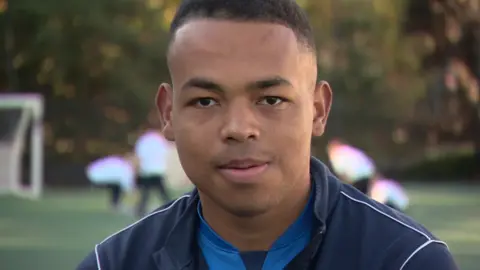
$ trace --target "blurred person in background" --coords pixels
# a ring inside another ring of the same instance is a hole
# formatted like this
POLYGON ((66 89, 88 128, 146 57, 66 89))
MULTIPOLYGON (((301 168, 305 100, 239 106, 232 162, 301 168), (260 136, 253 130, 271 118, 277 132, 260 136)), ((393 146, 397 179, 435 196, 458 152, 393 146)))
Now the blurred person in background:
POLYGON ((165 203, 169 202, 172 198, 165 184, 166 180, 167 162, 168 157, 171 146, 169 142, 165 139, 161 133, 155 130, 148 130, 140 136, 135 145, 135 154, 138 161, 137 184, 139 190, 140 196, 136 211, 137 216, 142 217, 147 211, 150 193, 150 189, 157 189, 160 199, 165 203))
POLYGON ((407 209, 409 201, 406 192, 399 183, 391 179, 387 179, 379 174, 372 159, 359 149, 349 145, 339 139, 333 139, 327 144, 327 149, 331 164, 335 173, 345 182, 350 184, 363 193, 369 196, 373 199, 386 205, 392 208, 403 212, 407 209))
POLYGON ((122 199, 124 193, 133 191, 135 186, 135 163, 130 153, 124 156, 118 156, 116 155, 104 157, 94 161, 87 166, 86 170, 86 174, 89 180, 94 184, 98 186, 105 187, 109 190, 109 200, 110 208, 115 211, 123 210, 122 199))
POLYGON ((363 193, 368 195, 376 174, 376 166, 372 159, 359 149, 348 144, 337 138, 330 140, 327 146, 327 152, 333 170, 338 177, 343 181, 352 185, 363 193))
POLYGON ((404 212, 406 211, 409 205, 409 198, 407 194, 405 189, 396 181, 392 179, 389 179, 379 176, 373 182, 370 192, 371 198, 392 208, 399 211, 404 212))

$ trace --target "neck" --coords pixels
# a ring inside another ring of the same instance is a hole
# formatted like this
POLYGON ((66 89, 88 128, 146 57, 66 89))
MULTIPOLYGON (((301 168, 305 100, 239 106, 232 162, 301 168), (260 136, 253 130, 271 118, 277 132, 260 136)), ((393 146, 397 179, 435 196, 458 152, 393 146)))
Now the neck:
POLYGON ((311 183, 309 179, 302 185, 296 185, 294 190, 291 190, 289 198, 265 213, 253 216, 238 216, 226 210, 214 202, 206 196, 201 195, 202 209, 203 216, 211 228, 223 239, 235 247, 240 251, 268 251, 273 244, 288 228, 292 224, 293 224, 303 211, 309 199, 311 183))

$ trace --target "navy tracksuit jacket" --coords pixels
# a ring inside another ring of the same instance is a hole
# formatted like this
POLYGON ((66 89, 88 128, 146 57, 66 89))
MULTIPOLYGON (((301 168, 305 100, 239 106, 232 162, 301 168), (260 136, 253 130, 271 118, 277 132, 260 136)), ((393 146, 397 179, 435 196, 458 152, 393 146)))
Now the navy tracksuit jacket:
MULTIPOLYGON (((288 264, 286 270, 443 270, 458 270, 445 243, 438 240, 422 226, 407 216, 370 199, 349 185, 343 184, 319 161, 312 157, 311 164, 311 176, 315 184, 314 197, 314 214, 316 221, 311 241, 307 247, 288 264)), ((208 270, 196 241, 199 223, 199 218, 197 214, 198 192, 194 191, 165 206, 96 245, 94 251, 79 265, 78 270, 208 270)))

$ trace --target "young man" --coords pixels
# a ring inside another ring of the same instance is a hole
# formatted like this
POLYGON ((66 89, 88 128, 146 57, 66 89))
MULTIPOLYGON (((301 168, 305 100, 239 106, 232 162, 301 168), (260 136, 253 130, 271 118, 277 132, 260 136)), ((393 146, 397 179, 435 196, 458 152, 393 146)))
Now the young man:
POLYGON ((81 265, 79 269, 126 270, 178 270, 211 269, 216 270, 287 269, 384 270, 457 269, 446 245, 413 220, 367 197, 353 188, 338 181, 320 161, 310 157, 311 137, 323 135, 332 99, 331 89, 325 81, 318 82, 314 37, 306 16, 293 0, 186 0, 181 3, 171 27, 172 38, 168 58, 173 88, 168 84, 161 84, 157 98, 166 138, 175 141, 183 168, 197 189, 101 242, 81 265))
POLYGON ((122 195, 126 192, 132 191, 134 187, 135 171, 135 167, 132 161, 128 157, 114 156, 107 156, 93 162, 87 166, 86 171, 87 178, 95 185, 107 187, 110 193, 109 200, 110 206, 112 210, 116 211, 121 209, 121 205, 122 195))
POLYGON ((373 185, 373 180, 376 174, 376 168, 372 159, 359 149, 345 143, 338 139, 332 139, 327 146, 327 151, 333 170, 341 180, 352 185, 363 193, 368 195, 372 185, 373 185))
POLYGON ((135 145, 135 153, 138 160, 138 168, 137 183, 140 193, 140 197, 136 211, 136 216, 143 217, 147 210, 149 198, 150 189, 157 189, 159 193, 159 197, 166 203, 172 200, 165 185, 165 180, 167 160, 169 154, 170 148, 169 142, 165 140, 161 133, 150 129, 140 136, 135 145))

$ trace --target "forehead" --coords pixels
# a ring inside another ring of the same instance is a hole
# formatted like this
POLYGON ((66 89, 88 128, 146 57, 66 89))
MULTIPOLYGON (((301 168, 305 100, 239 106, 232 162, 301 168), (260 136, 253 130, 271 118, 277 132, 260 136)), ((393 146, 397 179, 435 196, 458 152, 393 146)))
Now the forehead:
POLYGON ((180 79, 186 76, 202 76, 212 78, 222 78, 235 74, 235 77, 249 77, 274 76, 293 77, 299 73, 300 67, 305 56, 305 51, 292 30, 279 24, 267 23, 238 22, 215 20, 201 19, 190 21, 177 30, 175 37, 170 49, 169 60, 173 81, 180 79))

